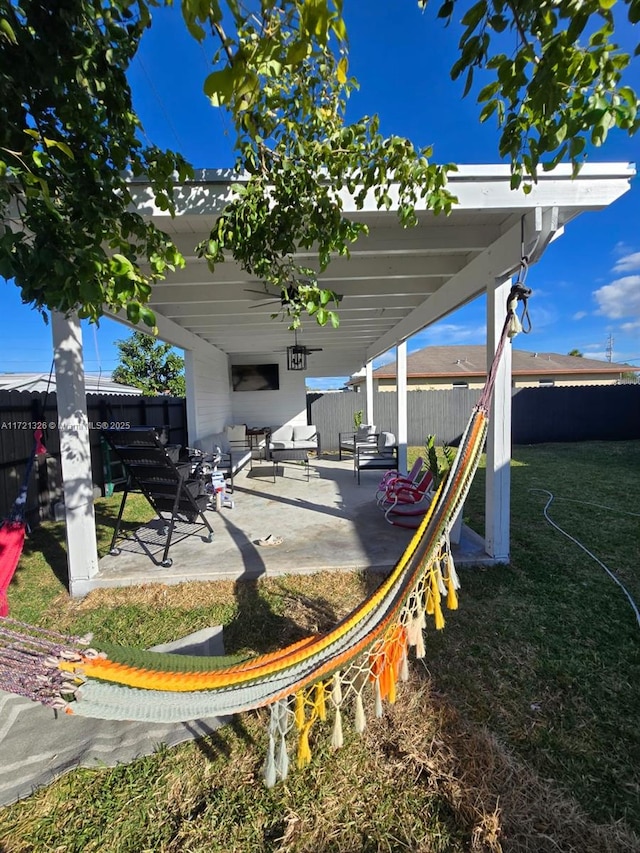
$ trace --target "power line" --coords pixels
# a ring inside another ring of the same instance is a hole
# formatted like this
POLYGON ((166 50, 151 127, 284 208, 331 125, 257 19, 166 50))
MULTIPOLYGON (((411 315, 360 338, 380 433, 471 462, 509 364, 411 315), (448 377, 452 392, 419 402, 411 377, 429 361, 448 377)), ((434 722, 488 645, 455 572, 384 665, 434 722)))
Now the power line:
POLYGON ((177 149, 180 151, 186 150, 174 125, 170 114, 166 108, 162 99, 141 57, 137 54, 136 58, 141 68, 153 95, 159 104, 160 109, 177 144, 177 149))

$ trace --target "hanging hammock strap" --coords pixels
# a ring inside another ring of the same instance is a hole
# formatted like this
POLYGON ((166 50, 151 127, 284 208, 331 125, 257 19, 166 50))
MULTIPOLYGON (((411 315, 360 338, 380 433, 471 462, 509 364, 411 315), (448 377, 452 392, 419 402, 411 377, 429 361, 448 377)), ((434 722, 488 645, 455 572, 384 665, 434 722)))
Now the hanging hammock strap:
MULTIPOLYGON (((531 323, 528 311, 528 300, 533 291, 524 285, 524 280, 521 274, 510 290, 507 300, 506 316, 496 350, 489 369, 486 382, 476 407, 488 415, 494 390, 497 373, 501 362, 504 349, 507 343, 520 332, 526 332, 522 323, 524 319, 527 331, 531 330, 531 323), (521 319, 517 317, 517 308, 519 303, 523 305, 521 319)), ((521 264, 525 264, 524 258, 521 264)))

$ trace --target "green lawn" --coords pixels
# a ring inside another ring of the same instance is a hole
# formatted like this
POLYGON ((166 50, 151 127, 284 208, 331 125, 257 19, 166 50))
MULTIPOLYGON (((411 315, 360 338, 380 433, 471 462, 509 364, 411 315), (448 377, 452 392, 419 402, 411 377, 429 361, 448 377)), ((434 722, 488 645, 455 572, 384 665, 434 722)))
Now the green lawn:
MULTIPOLYGON (((640 602, 638 488, 640 480, 640 442, 592 443, 515 447, 512 468, 512 560, 509 567, 461 568, 460 610, 448 614, 445 632, 427 631, 427 659, 413 665, 410 682, 378 721, 368 708, 369 725, 363 737, 356 736, 345 717, 345 749, 330 753, 331 724, 314 728, 312 765, 268 792, 259 777, 265 749, 266 713, 244 714, 208 739, 154 755, 115 769, 75 771, 24 801, 0 811, 0 851, 208 851, 500 851, 601 853, 640 850, 640 626, 626 597, 595 561, 546 523, 542 488, 556 495, 550 517, 597 555, 640 602)), ((319 627, 321 631, 350 610, 377 581, 363 576, 338 574, 272 579, 248 585, 228 582, 96 592, 79 602, 69 600, 63 589, 64 541, 60 524, 46 524, 31 536, 9 596, 13 616, 76 632, 92 629, 102 638, 147 646, 214 623, 224 623, 227 651, 272 649, 319 627)), ((482 530, 484 471, 480 469, 464 511, 467 522, 482 530)), ((99 502, 101 547, 105 549, 117 499, 99 502)), ((131 506, 131 524, 144 519, 150 511, 143 501, 131 506)))

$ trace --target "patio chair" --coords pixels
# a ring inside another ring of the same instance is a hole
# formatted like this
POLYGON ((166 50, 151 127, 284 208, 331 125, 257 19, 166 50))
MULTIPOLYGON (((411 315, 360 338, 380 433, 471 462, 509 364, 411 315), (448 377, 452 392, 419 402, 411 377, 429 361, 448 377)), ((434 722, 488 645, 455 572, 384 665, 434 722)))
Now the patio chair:
POLYGON ((362 424, 356 431, 344 432, 339 432, 338 451, 339 449, 339 461, 342 461, 342 455, 344 451, 355 455, 357 447, 363 445, 365 446, 376 445, 378 436, 375 425, 369 424, 362 424))
POLYGON ((399 483, 389 488, 384 502, 378 503, 384 511, 385 520, 392 525, 411 528, 417 527, 424 515, 431 505, 434 495, 432 488, 434 480, 431 472, 427 471, 417 484, 399 483))
POLYGON ((163 524, 162 535, 166 537, 161 566, 170 568, 173 561, 167 556, 176 522, 185 521, 196 526, 187 536, 205 527, 209 532, 204 541, 213 542, 213 530, 204 513, 208 500, 202 479, 191 477, 192 463, 188 461, 181 463, 176 449, 162 446, 155 429, 147 427, 133 428, 125 430, 103 430, 102 435, 112 451, 123 464, 127 478, 109 552, 113 557, 121 553, 116 544, 119 534, 126 501, 131 491, 140 491, 147 499, 163 524))
POLYGON ((398 470, 398 450, 394 433, 383 432, 378 435, 376 445, 368 443, 356 446, 354 457, 354 473, 357 477, 358 486, 361 482, 360 470, 398 470))
POLYGON ((401 483, 416 484, 422 479, 424 463, 423 457, 418 457, 410 470, 407 474, 402 474, 397 470, 389 470, 383 476, 378 486, 376 494, 376 500, 378 504, 384 501, 387 490, 391 487, 401 483))

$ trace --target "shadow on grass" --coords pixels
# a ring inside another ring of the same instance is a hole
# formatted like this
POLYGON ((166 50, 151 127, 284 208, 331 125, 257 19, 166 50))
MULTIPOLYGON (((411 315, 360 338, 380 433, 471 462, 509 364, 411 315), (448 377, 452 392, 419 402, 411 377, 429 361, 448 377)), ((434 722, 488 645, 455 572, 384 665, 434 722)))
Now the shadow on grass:
MULTIPOLYGON (((231 621, 224 629, 225 649, 229 654, 249 648, 260 654, 273 651, 302 639, 310 633, 286 614, 278 611, 282 609, 277 595, 271 595, 257 579, 237 580, 233 586, 237 604, 237 613, 231 621)), ((323 606, 328 607, 325 602, 321 603, 316 601, 313 605, 317 611, 323 606)))
MULTIPOLYGON (((193 741, 197 749, 210 761, 214 761, 218 756, 222 755, 228 760, 231 755, 231 749, 229 745, 227 736, 223 735, 216 731, 203 736, 193 731, 187 722, 184 726, 195 735, 193 741)), ((235 713, 225 724, 226 727, 232 730, 239 740, 248 745, 255 746, 256 740, 250 733, 243 720, 241 715, 235 713)))
MULTIPOLYGON (((50 522, 33 530, 27 537, 23 551, 23 556, 27 558, 40 555, 45 564, 49 567, 60 584, 68 588, 69 581, 65 533, 64 524, 55 524, 50 522)), ((19 565, 18 573, 22 570, 19 565)))

